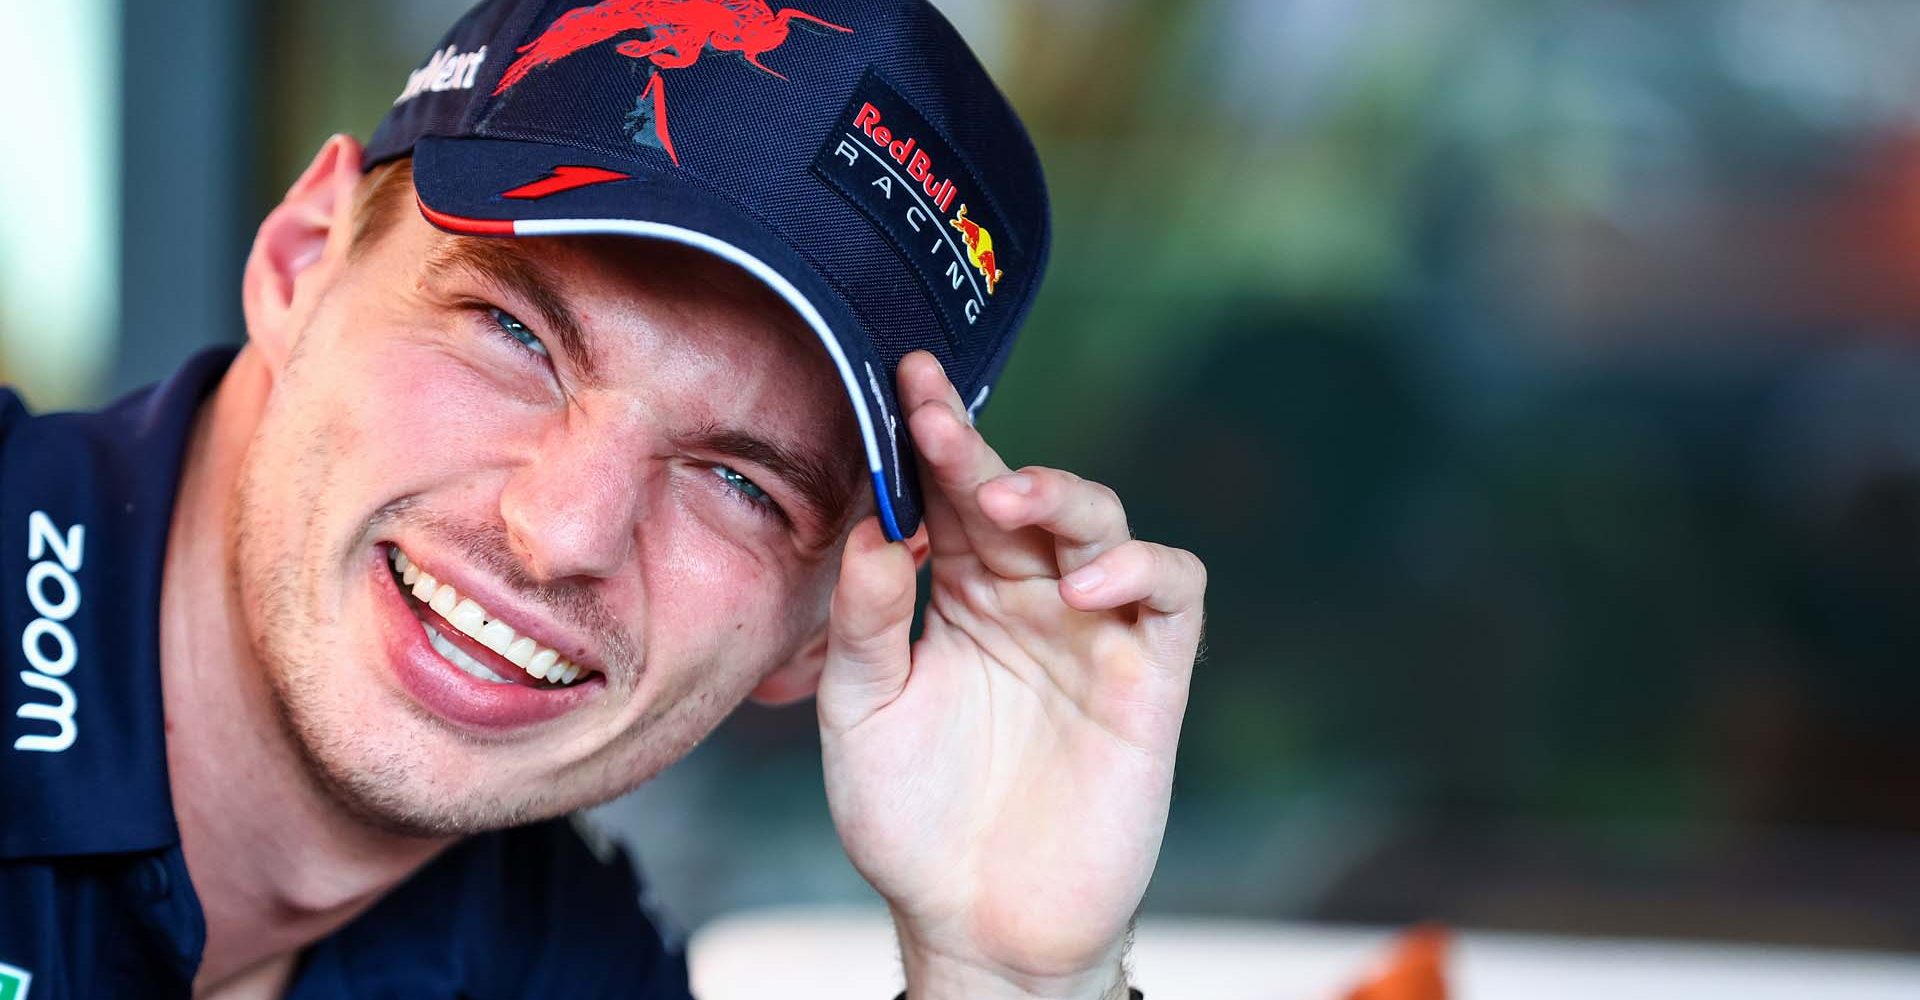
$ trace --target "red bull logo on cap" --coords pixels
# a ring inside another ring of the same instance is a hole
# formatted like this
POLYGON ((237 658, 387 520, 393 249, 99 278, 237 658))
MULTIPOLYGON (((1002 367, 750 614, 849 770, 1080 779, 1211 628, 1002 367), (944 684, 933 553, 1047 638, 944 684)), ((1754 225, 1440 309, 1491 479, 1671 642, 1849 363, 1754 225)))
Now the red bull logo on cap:
POLYGON ((566 11, 530 42, 516 50, 519 57, 507 69, 492 93, 503 94, 536 70, 623 35, 645 31, 645 37, 626 39, 614 48, 621 56, 651 62, 653 71, 640 97, 652 101, 652 124, 660 146, 677 166, 680 162, 669 131, 663 71, 693 66, 707 49, 739 54, 748 64, 781 80, 787 77, 761 63, 761 57, 785 44, 794 20, 849 34, 853 30, 792 8, 774 12, 763 0, 605 0, 596 4, 566 11))
MULTIPOLYGON (((883 123, 883 113, 871 102, 864 102, 854 117, 853 125, 857 128, 892 160, 903 167, 909 179, 918 183, 934 208, 943 213, 948 211, 956 195, 956 186, 950 177, 940 177, 931 154, 921 146, 919 138, 883 123)), ((991 233, 976 221, 968 219, 964 202, 950 225, 962 234, 969 262, 986 280, 986 294, 991 295, 1002 276, 996 262, 991 233)))
POLYGON ((934 171, 932 158, 915 137, 897 133, 882 122, 882 113, 872 102, 862 104, 853 124, 895 161, 904 167, 909 177, 919 183, 936 208, 944 214, 955 196, 955 187, 951 180, 938 178, 934 171))
POLYGON ((995 295, 1009 279, 1014 290, 1027 286, 1020 237, 972 162, 945 131, 936 127, 875 68, 869 67, 815 156, 811 172, 866 217, 878 235, 897 250, 926 289, 931 302, 955 345, 999 329, 994 322, 1008 313, 995 309, 995 295))
POLYGON ((954 219, 950 220, 951 226, 962 233, 970 262, 985 278, 987 294, 992 295, 1003 274, 997 266, 992 237, 989 231, 967 218, 967 206, 963 203, 954 219))

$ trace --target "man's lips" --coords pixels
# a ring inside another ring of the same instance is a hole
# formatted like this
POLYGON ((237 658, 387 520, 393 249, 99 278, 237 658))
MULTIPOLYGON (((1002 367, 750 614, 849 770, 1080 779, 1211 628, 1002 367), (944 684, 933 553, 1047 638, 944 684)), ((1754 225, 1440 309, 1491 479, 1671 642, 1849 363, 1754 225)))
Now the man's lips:
POLYGON ((387 659, 401 687, 432 714, 483 739, 508 736, 527 727, 554 720, 588 704, 606 690, 605 680, 597 671, 578 675, 572 683, 540 682, 505 657, 454 628, 449 620, 411 600, 384 546, 370 554, 367 567, 387 659), (506 679, 524 675, 518 682, 506 679))

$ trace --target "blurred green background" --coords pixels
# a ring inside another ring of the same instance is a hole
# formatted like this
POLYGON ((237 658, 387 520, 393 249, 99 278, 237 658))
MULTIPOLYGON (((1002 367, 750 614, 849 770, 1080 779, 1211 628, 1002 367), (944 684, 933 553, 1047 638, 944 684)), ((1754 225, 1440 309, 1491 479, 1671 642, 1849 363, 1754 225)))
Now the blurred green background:
MULTIPOLYGON (((1208 642, 1187 721, 1170 829, 1147 911, 1707 938, 1920 950, 1920 238, 1920 8, 1905 1, 940 0, 1029 121, 1049 172, 1058 232, 1049 279, 984 425, 1012 462, 1059 465, 1114 485, 1127 500, 1137 534, 1195 549, 1212 567, 1208 642)), ((465 0, 187 0, 166 4, 77 0, 46 20, 7 0, 0 29, 22 55, 0 70, 15 128, 0 155, 0 375, 41 406, 85 405, 162 374, 199 344, 238 338, 237 274, 252 228, 331 131, 367 134, 465 0)), ((676 769, 599 815, 635 848, 663 906, 685 927, 751 904, 872 898, 840 853, 824 808, 812 712, 745 709, 676 769)))

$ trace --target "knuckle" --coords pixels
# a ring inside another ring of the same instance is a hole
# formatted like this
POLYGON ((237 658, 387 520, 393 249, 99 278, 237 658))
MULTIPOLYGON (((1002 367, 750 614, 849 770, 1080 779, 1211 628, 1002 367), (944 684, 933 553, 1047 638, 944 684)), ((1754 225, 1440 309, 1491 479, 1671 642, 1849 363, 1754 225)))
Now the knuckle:
POLYGON ((1125 564, 1132 570, 1150 572, 1160 562, 1154 544, 1136 539, 1130 539, 1116 547, 1114 551, 1122 553, 1125 564))
POLYGON ((1116 492, 1103 484, 1091 481, 1082 481, 1078 494, 1079 506, 1084 517, 1103 533, 1126 526, 1126 515, 1116 492))
POLYGON ((1204 592, 1207 580, 1207 569, 1198 556, 1188 550, 1162 545, 1155 545, 1156 564, 1164 577, 1181 585, 1182 591, 1190 586, 1196 597, 1204 592))
POLYGON ((1204 591, 1208 581, 1208 570, 1205 562, 1193 552, 1183 549, 1174 549, 1181 561, 1194 581, 1198 589, 1204 591))
POLYGON ((1035 495, 1048 503, 1058 503, 1063 493, 1063 476, 1058 470, 1037 466, 1026 466, 1017 471, 1029 477, 1033 482, 1035 495))
POLYGON ((1057 505, 1069 502, 1074 497, 1079 478, 1062 470, 1044 467, 1029 467, 1024 470, 1033 476, 1039 491, 1043 493, 1049 501, 1057 505))
POLYGON ((940 433, 944 428, 940 412, 945 408, 936 401, 926 401, 915 407, 907 416, 906 421, 911 431, 923 438, 940 433))

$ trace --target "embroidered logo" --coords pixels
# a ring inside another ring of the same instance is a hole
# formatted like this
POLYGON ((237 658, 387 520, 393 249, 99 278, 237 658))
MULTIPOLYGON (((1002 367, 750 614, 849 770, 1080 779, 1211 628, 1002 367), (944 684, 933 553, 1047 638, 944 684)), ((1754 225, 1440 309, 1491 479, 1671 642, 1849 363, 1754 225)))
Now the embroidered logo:
POLYGON ((443 50, 435 52, 425 67, 411 72, 406 86, 393 103, 399 105, 423 93, 472 89, 477 72, 486 59, 487 50, 484 46, 474 52, 459 53, 453 45, 443 50))
POLYGON ((566 191, 613 181, 630 179, 631 175, 598 167, 562 165, 554 167, 543 177, 501 193, 500 197, 518 200, 536 200, 566 191))
POLYGON ((927 289, 956 344, 968 329, 979 324, 1001 282, 1010 274, 1018 275, 1019 249, 1012 233, 1003 227, 993 201, 956 149, 899 93, 871 68, 855 89, 841 117, 814 158, 812 172, 866 216, 909 264, 927 289))
POLYGON ((835 32, 849 33, 853 30, 792 8, 774 12, 761 0, 604 0, 599 4, 571 9, 557 18, 538 36, 517 50, 519 57, 507 69, 492 93, 503 94, 536 70, 616 37, 642 31, 647 35, 620 42, 614 50, 627 58, 648 60, 654 68, 629 118, 629 126, 649 122, 660 146, 676 165, 680 164, 668 126, 663 71, 693 66, 706 50, 739 54, 748 64, 781 80, 787 77, 761 63, 761 57, 785 44, 793 21, 807 22, 835 32))
POLYGON ((988 230, 967 218, 967 206, 963 203, 950 223, 954 228, 962 233, 970 262, 986 280, 987 295, 992 295, 1003 273, 997 266, 992 237, 988 230))

